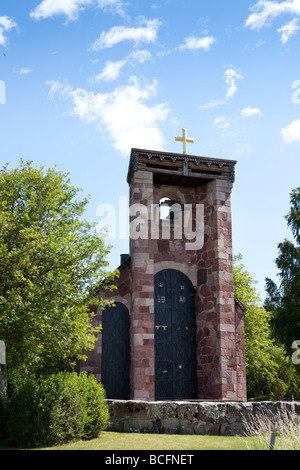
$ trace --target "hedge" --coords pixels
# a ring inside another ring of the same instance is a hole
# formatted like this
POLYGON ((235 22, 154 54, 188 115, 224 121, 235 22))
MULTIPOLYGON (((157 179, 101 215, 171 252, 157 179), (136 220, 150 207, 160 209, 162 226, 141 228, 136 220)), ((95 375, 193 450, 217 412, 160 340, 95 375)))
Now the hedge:
POLYGON ((4 405, 0 414, 0 441, 6 445, 22 448, 48 447, 63 444, 76 440, 97 438, 102 430, 106 428, 109 422, 108 406, 105 399, 105 392, 102 385, 98 383, 93 375, 62 372, 45 377, 35 377, 25 374, 21 376, 15 373, 9 380, 9 393, 4 401, 4 405))

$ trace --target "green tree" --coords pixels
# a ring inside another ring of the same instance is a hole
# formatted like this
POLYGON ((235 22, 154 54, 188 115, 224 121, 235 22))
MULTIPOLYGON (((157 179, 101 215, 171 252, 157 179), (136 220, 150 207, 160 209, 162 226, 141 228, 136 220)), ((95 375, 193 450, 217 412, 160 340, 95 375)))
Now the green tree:
POLYGON ((290 198, 291 202, 291 209, 286 219, 294 237, 294 242, 290 241, 286 239, 278 245, 279 254, 275 262, 278 269, 280 281, 279 286, 272 280, 268 278, 266 280, 266 288, 268 295, 265 305, 272 313, 271 325, 273 334, 277 341, 283 344, 288 352, 292 354, 292 345, 295 340, 300 340, 300 187, 291 192, 290 198))
POLYGON ((70 364, 71 357, 84 358, 83 352, 92 349, 95 341, 95 333, 100 330, 92 326, 95 307, 102 303, 93 294, 104 282, 113 279, 114 273, 106 273, 108 249, 102 239, 98 236, 95 225, 84 220, 83 215, 88 198, 79 199, 80 190, 73 187, 67 174, 63 174, 55 169, 48 169, 20 160, 18 168, 10 169, 5 165, 0 172, 0 338, 6 342, 8 365, 13 368, 24 368, 30 371, 40 370, 46 367, 48 371, 62 368, 70 364))
POLYGON ((245 339, 248 399, 262 397, 266 399, 280 399, 299 396, 299 388, 298 378, 294 366, 281 345, 275 345, 271 335, 270 323, 271 315, 263 306, 262 302, 255 285, 256 283, 251 276, 246 270, 242 262, 242 256, 240 254, 234 258, 234 282, 235 294, 247 309, 245 313, 245 339))

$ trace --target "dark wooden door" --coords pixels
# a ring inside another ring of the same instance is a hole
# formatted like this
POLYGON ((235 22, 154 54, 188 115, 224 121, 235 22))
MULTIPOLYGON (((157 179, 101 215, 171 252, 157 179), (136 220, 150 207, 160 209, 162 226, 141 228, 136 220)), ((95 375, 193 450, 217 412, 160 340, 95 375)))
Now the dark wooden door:
POLYGON ((102 327, 103 327, 102 336, 102 382, 108 399, 121 399, 125 400, 129 399, 129 378, 130 356, 129 331, 129 312, 127 308, 124 304, 116 302, 114 307, 107 306, 103 312, 102 327))
POLYGON ((195 302, 195 290, 189 279, 181 272, 172 269, 159 272, 155 277, 155 287, 154 291, 155 299, 155 400, 197 399, 197 373, 196 350, 196 325, 195 302))

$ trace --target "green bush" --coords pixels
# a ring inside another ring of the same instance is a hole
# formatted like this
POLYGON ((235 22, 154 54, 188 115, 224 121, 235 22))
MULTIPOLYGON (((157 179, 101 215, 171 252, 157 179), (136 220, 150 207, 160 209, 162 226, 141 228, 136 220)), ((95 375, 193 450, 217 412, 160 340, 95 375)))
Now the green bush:
POLYGON ((42 377, 37 378, 26 374, 22 376, 14 374, 9 381, 9 394, 5 401, 1 427, 5 429, 5 444, 12 446, 28 448, 58 445, 75 440, 96 438, 107 427, 109 418, 108 406, 105 400, 105 393, 102 385, 98 383, 93 375, 62 372, 44 378, 42 377))

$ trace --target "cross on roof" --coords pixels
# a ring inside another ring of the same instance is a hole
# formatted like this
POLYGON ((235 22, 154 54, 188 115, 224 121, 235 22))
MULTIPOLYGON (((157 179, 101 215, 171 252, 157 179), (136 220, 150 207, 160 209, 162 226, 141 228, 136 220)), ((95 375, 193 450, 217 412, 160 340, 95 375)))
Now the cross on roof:
POLYGON ((183 154, 187 154, 187 143, 193 143, 195 142, 194 139, 187 138, 187 129, 183 128, 182 131, 182 137, 175 137, 175 141, 182 142, 183 144, 183 154))

